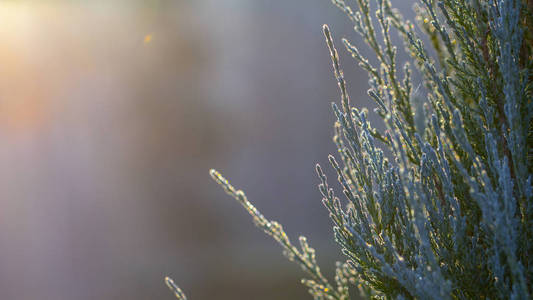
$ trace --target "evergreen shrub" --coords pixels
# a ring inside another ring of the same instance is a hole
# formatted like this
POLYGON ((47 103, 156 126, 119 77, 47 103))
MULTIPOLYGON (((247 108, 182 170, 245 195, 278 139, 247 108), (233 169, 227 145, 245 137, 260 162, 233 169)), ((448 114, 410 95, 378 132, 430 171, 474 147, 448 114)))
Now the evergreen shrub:
MULTIPOLYGON (((380 132, 369 123, 367 110, 351 106, 342 70, 330 30, 325 24, 323 29, 341 95, 340 104, 331 104, 336 117, 334 142, 339 153, 328 157, 343 188, 341 199, 336 196, 320 166, 316 165, 322 201, 331 216, 335 240, 345 257, 346 262, 337 262, 334 281, 330 281, 323 276, 315 258, 315 252, 304 237, 300 237, 298 246, 289 240, 281 225, 264 217, 247 199, 242 191, 236 189, 214 169, 210 175, 251 214, 256 225, 278 242, 289 259, 300 265, 307 275, 302 281, 314 299, 349 299, 351 295, 374 299, 532 299, 533 291, 532 115, 532 16, 531 3, 518 0, 421 0, 416 7, 417 17, 415 24, 403 18, 388 0, 378 0, 371 5, 368 0, 355 0, 352 7, 343 0, 332 0, 352 21, 355 31, 375 53, 378 64, 373 64, 361 55, 357 47, 344 38, 342 44, 369 76, 368 96, 378 105, 374 111, 383 120, 386 130, 380 132), (397 48, 391 41, 391 32, 399 34, 412 62, 397 66, 397 48), (414 99, 412 72, 418 72, 420 80, 419 102, 414 99), (422 42, 419 32, 426 34, 429 43, 422 42)), ((187 299, 170 278, 165 281, 179 299, 187 299)))

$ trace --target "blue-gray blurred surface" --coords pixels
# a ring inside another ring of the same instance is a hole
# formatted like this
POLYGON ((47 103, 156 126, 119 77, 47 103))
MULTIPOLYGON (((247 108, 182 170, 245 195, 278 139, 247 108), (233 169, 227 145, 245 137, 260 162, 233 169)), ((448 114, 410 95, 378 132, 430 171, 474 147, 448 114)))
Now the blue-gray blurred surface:
MULTIPOLYGON (((280 221, 292 239, 304 233, 316 249, 326 274, 331 276, 334 260, 342 258, 333 241, 330 222, 316 186, 315 163, 327 164, 327 154, 335 151, 331 138, 334 119, 329 103, 340 99, 320 25, 329 23, 339 47, 344 36, 361 45, 345 15, 326 0, 267 1, 263 0, 134 1, 100 1, 0 1, 0 166, 0 299, 173 299, 163 283, 164 275, 171 275, 192 299, 305 299, 310 297, 299 281, 303 274, 299 268, 285 259, 276 243, 253 226, 251 218, 208 177, 208 168, 217 168, 236 186, 245 190, 250 200, 269 218, 280 221)), ((368 77, 343 50, 339 49, 353 103, 359 106, 372 106, 366 94, 368 77)), ((409 13, 412 1, 398 2, 409 13)), ((332 184, 336 177, 328 170, 332 184)), ((371 53, 363 45, 362 53, 371 53)))

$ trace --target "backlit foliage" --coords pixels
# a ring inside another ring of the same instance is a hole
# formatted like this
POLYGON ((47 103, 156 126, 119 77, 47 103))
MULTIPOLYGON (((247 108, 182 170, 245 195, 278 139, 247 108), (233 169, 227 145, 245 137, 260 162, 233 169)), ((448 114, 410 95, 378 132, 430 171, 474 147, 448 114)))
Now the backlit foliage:
MULTIPOLYGON (((416 25, 403 19, 388 0, 355 0, 350 5, 342 0, 332 0, 352 20, 355 31, 375 53, 377 64, 362 56, 356 46, 343 38, 342 44, 369 76, 368 96, 376 102, 375 113, 381 117, 386 129, 380 132, 369 123, 367 111, 351 106, 344 77, 329 28, 323 28, 341 95, 340 104, 331 104, 336 117, 334 142, 338 148, 338 155, 328 157, 343 188, 342 200, 334 195, 320 166, 316 168, 320 180, 319 189, 334 226, 334 237, 346 258, 345 263, 338 263, 333 284, 321 274, 314 253, 304 237, 300 237, 300 247, 293 246, 279 223, 267 219, 249 202, 243 192, 236 189, 215 170, 210 175, 253 216, 255 224, 279 243, 287 257, 301 266, 309 278, 302 281, 314 299, 349 299, 349 285, 353 285, 360 297, 378 299, 532 299, 533 256, 532 119, 533 114, 532 95, 532 13, 527 2, 518 0, 421 0, 417 8, 416 25), (404 49, 411 57, 411 64, 397 65, 397 47, 391 42, 391 32, 402 36, 404 49), (421 82, 413 83, 411 73, 416 71, 421 82), (430 43, 424 43, 418 35, 422 30, 430 43)), ((180 290, 169 281, 178 298, 186 299, 180 290)))

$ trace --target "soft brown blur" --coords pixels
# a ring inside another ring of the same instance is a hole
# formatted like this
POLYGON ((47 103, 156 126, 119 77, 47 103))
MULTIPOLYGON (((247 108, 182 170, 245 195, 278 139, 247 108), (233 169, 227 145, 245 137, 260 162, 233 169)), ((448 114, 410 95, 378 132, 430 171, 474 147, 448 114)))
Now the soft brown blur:
MULTIPOLYGON (((173 299, 162 280, 166 274, 174 278, 192 299, 308 299, 307 291, 299 282, 303 272, 283 257, 279 246, 253 226, 251 218, 208 177, 209 167, 218 169, 246 194, 267 217, 280 221, 292 239, 304 233, 316 249, 326 274, 331 276, 334 260, 342 258, 333 241, 330 222, 320 200, 314 166, 318 161, 327 167, 327 154, 335 152, 331 138, 333 120, 329 102, 338 100, 339 96, 320 25, 329 23, 339 46, 342 35, 359 42, 344 15, 327 0, 274 1, 270 0, 66 1, 0 1, 0 257, 0 299, 173 299)), ((366 74, 339 48, 353 102, 359 106, 369 106, 366 74)), ((336 177, 328 170, 332 183, 336 177)))

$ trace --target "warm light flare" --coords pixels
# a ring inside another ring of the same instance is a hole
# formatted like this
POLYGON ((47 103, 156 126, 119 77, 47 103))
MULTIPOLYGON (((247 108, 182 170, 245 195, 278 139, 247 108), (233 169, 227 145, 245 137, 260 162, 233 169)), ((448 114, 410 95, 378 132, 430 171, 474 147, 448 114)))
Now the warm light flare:
POLYGON ((0 27, 0 40, 2 40, 2 47, 0 47, 0 64, 2 68, 0 75, 0 127, 4 133, 10 134, 37 130, 42 126, 50 114, 50 97, 53 93, 54 88, 50 81, 49 74, 42 73, 43 58, 40 51, 38 33, 39 9, 23 3, 11 2, 0 4, 0 17, 4 26, 0 27))
POLYGON ((149 44, 152 40, 153 37, 152 34, 147 34, 146 36, 145 34, 144 40, 144 44, 149 44))

